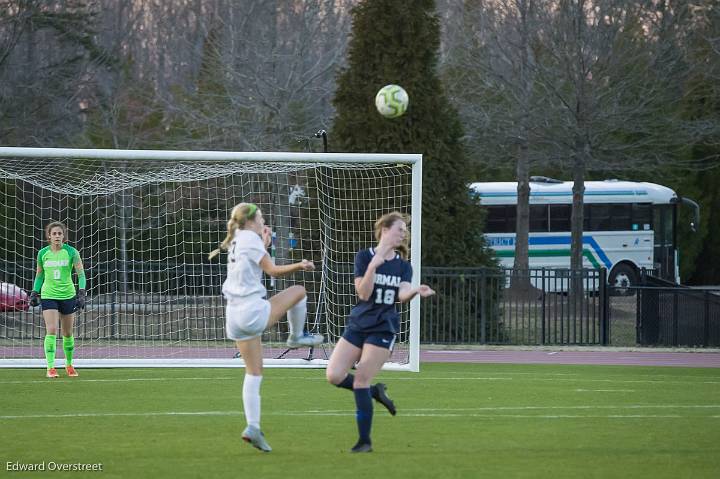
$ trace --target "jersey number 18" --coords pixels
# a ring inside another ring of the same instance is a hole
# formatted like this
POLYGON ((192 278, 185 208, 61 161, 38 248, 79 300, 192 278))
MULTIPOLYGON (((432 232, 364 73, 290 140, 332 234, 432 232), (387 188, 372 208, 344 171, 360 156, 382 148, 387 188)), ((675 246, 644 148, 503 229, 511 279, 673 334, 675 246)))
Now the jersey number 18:
POLYGON ((395 300, 395 291, 391 289, 385 290, 383 295, 383 289, 381 288, 376 289, 376 293, 375 304, 385 304, 389 305, 394 304, 395 300))

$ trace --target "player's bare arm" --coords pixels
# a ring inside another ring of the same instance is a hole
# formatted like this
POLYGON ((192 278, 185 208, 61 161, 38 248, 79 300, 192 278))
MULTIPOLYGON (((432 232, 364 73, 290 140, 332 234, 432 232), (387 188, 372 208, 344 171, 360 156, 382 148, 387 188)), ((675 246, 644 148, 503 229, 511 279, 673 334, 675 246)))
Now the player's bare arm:
POLYGON ((417 288, 413 288, 410 283, 404 282, 400 284, 400 287, 398 297, 399 302, 403 303, 407 302, 411 300, 417 295, 423 298, 431 296, 435 294, 435 291, 427 285, 423 284, 419 285, 417 288))

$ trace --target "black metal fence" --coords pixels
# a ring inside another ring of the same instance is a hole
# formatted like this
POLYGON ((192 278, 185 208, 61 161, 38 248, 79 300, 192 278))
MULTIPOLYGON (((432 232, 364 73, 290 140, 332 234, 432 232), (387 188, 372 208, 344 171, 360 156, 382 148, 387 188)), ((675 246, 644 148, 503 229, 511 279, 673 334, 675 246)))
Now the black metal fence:
POLYGON ((583 345, 720 347, 720 288, 690 288, 662 280, 643 270, 640 285, 626 288, 608 287, 606 270, 583 270, 573 277, 569 270, 533 269, 522 272, 510 269, 452 268, 423 268, 423 281, 438 291, 437 297, 424 301, 421 310, 421 342, 443 344, 583 345), (568 293, 574 283, 576 294, 568 293))
POLYGON ((641 274, 641 285, 637 290, 637 307, 636 320, 637 330, 636 342, 641 345, 663 346, 720 347, 720 288, 693 288, 674 284, 646 274, 641 274))
POLYGON ((524 271, 507 269, 463 268, 423 268, 422 281, 435 289, 438 295, 424 301, 421 310, 421 342, 443 344, 471 343, 482 344, 586 344, 608 344, 609 334, 606 276, 605 270, 583 270, 573 276, 569 270, 535 269, 524 271), (571 284, 575 285, 576 294, 566 294, 571 284))
MULTIPOLYGON (((435 289, 438 295, 422 301, 420 325, 421 343, 457 344, 668 346, 720 347, 720 288, 688 288, 658 279, 643 271, 641 285, 622 289, 608 287, 606 270, 585 269, 573 276, 569 270, 533 269, 522 271, 507 269, 426 267, 422 271, 422 281, 435 289)), ((151 264, 139 264, 106 282, 92 282, 93 308, 81 314, 77 333, 88 337, 131 338, 145 337, 170 340, 223 339, 223 313, 220 286, 224 273, 220 265, 166 265, 163 269, 151 264)), ((20 313, 1 313, 0 318, 0 338, 36 338, 42 335, 42 321, 37 317, 31 322, 20 313)), ((321 278, 309 275, 304 283, 310 295, 318 295, 314 286, 321 278)), ((351 298, 350 271, 336 282, 347 285, 348 290, 341 293, 351 298)), ((330 322, 322 312, 312 315, 322 330, 330 322)), ((342 327, 342 318, 336 318, 338 327, 342 327)))

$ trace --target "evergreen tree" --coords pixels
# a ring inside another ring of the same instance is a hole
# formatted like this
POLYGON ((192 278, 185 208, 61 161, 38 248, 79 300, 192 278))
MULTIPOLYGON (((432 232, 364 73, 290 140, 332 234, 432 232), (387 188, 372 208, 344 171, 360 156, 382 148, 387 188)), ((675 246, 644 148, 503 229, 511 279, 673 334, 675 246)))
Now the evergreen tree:
MULTIPOLYGON (((698 240, 691 236, 692 243, 688 244, 687 235, 680 235, 680 249, 683 260, 695 260, 689 265, 681 261, 681 279, 685 282, 698 285, 720 285, 720 191, 717 187, 720 180, 720 172, 717 168, 695 176, 696 180, 695 184, 701 192, 697 199, 701 206, 701 220, 697 234, 698 240)), ((680 226, 686 224, 681 222, 680 226)))
POLYGON ((436 71, 440 37, 440 29, 434 0, 417 0, 413 2, 399 2, 395 0, 366 0, 353 9, 353 29, 349 47, 349 66, 339 74, 335 103, 337 115, 331 137, 333 149, 350 152, 423 153, 422 243, 423 263, 427 265, 450 266, 486 265, 492 262, 482 235, 482 214, 468 192, 467 184, 475 179, 471 166, 464 153, 461 141, 463 130, 456 111, 450 106, 436 71), (392 83, 400 85, 408 92, 410 99, 408 111, 401 118, 385 119, 375 110, 374 98, 380 87, 392 83))
POLYGON ((720 124, 720 53, 717 41, 720 36, 720 10, 709 3, 688 10, 688 21, 683 24, 682 42, 677 42, 683 49, 689 74, 682 86, 683 100, 676 115, 688 121, 702 125, 712 135, 706 141, 688 145, 678 156, 677 166, 687 165, 691 168, 675 168, 668 172, 678 178, 671 186, 680 194, 696 200, 700 206, 700 224, 696 225, 697 231, 691 234, 688 225, 692 219, 688 208, 679 208, 678 237, 680 252, 680 275, 683 282, 698 285, 720 285, 720 193, 718 186, 720 179, 720 134, 717 129, 720 124))

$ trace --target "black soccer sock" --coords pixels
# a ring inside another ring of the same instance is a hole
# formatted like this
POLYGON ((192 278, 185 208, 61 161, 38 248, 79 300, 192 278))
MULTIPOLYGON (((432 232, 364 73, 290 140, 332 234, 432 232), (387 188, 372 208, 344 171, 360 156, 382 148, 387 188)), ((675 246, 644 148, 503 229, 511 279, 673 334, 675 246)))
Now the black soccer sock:
POLYGON ((336 387, 351 390, 353 390, 354 375, 348 373, 347 375, 340 383, 336 384, 336 387))
POLYGON ((362 388, 360 389, 354 389, 355 400, 356 404, 356 415, 359 437, 359 443, 371 444, 370 436, 373 416, 373 403, 369 388, 362 388))
MULTIPOLYGON (((336 384, 336 387, 351 390, 353 390, 354 375, 348 373, 344 379, 340 383, 336 384)), ((378 400, 377 385, 371 385, 370 388, 371 398, 378 400)))

